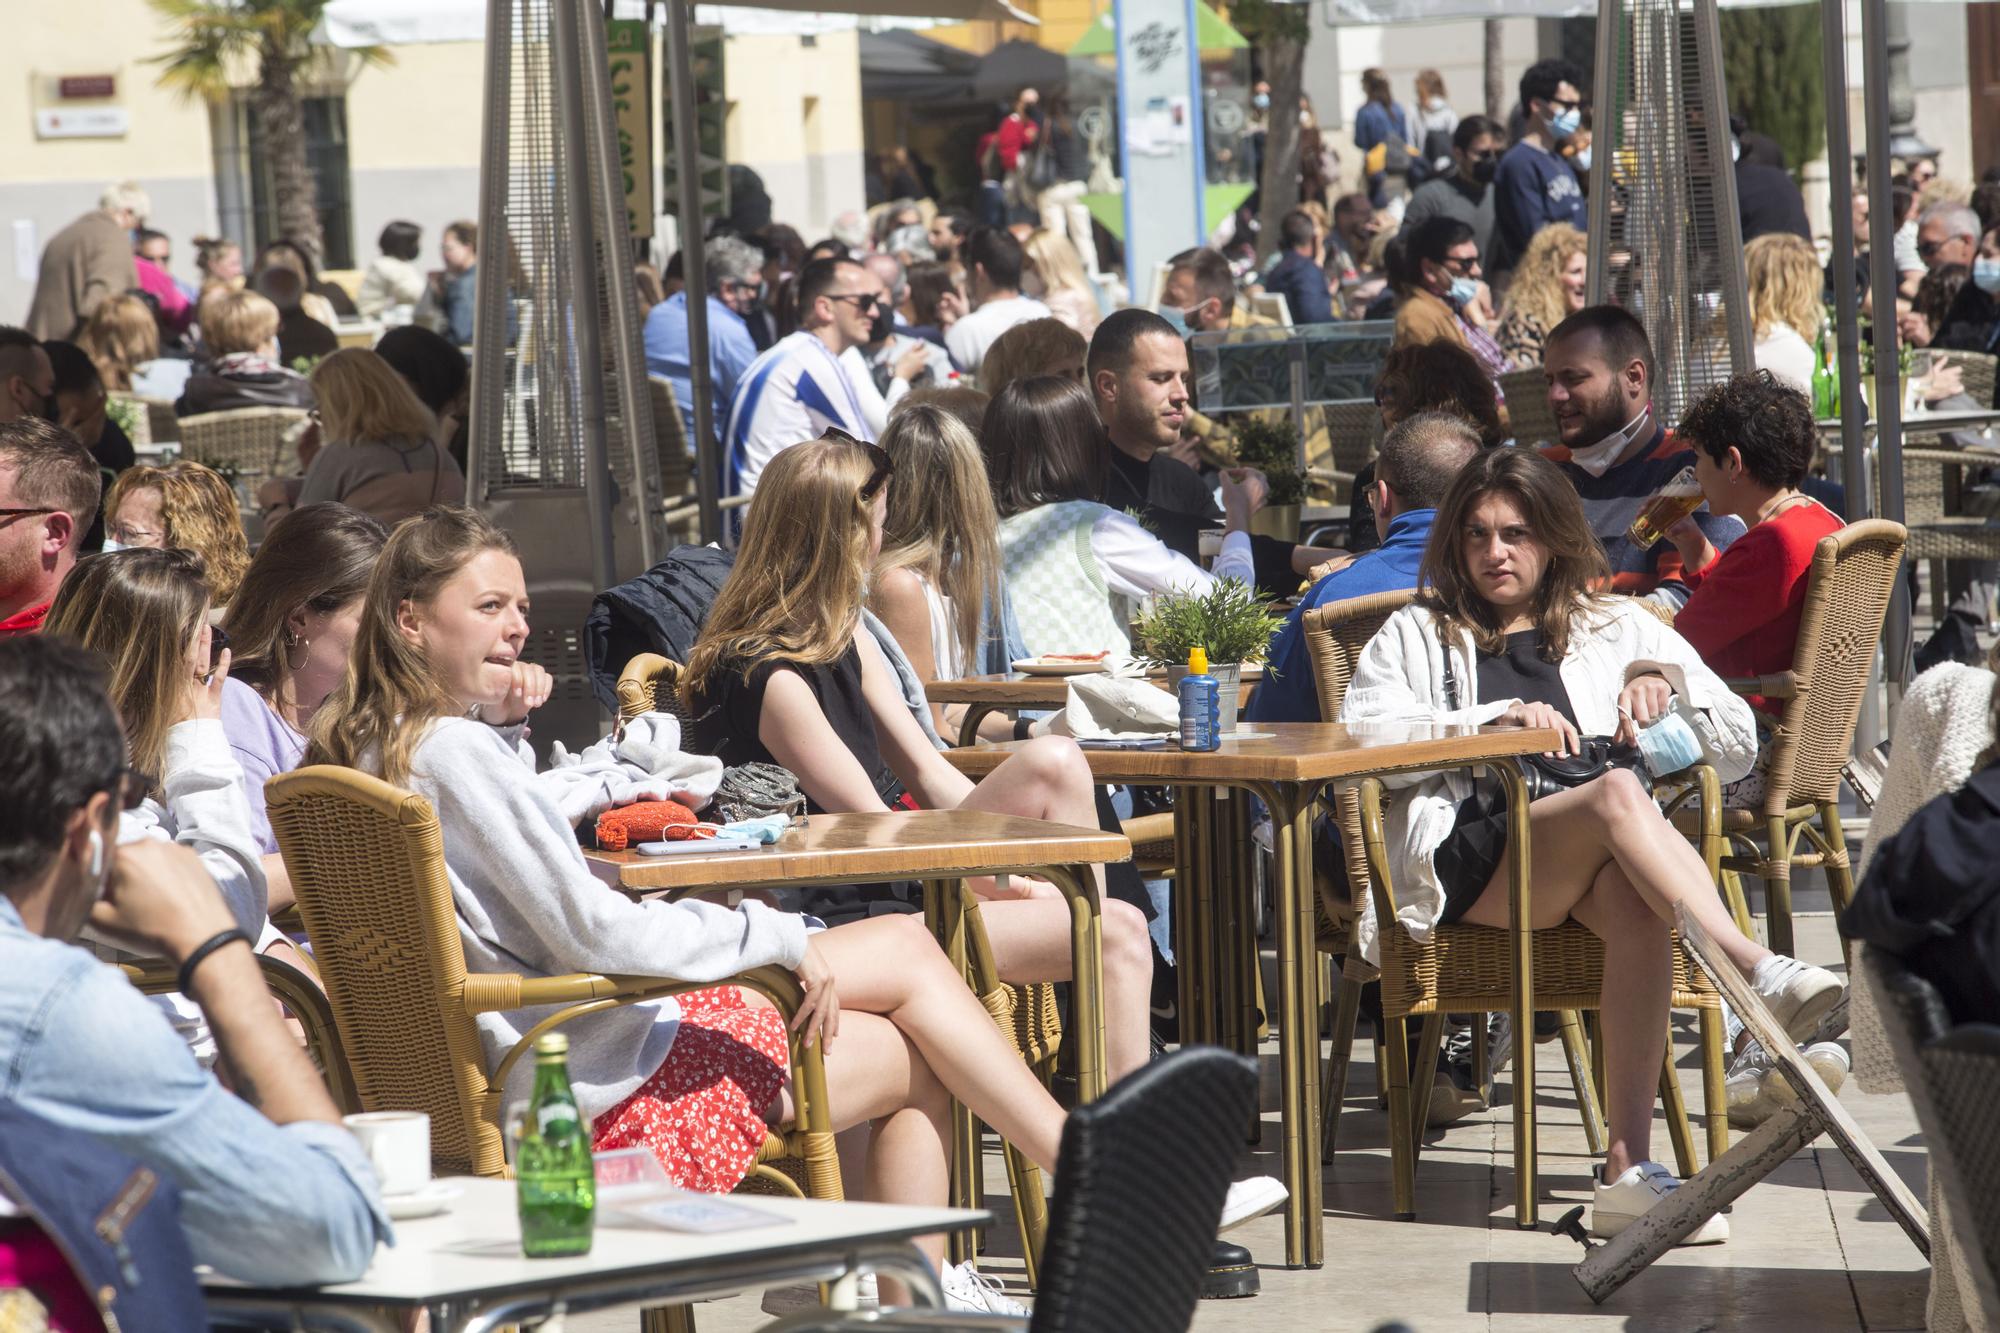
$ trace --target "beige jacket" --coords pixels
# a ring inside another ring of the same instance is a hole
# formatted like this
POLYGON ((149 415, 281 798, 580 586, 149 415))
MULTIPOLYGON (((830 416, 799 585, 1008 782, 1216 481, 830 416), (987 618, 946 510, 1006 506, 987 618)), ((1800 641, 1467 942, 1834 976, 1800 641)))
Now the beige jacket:
POLYGON ((138 287, 130 237, 109 213, 94 209, 52 236, 41 257, 37 287, 25 326, 38 340, 74 340, 91 314, 106 299, 138 287))

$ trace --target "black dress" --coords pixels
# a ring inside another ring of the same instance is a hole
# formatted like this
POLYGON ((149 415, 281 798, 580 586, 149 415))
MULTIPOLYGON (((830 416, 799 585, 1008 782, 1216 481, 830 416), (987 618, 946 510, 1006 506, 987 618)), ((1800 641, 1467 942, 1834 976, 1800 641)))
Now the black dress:
MULTIPOLYGON (((1439 923, 1449 924, 1459 920, 1481 895, 1505 856, 1507 827, 1504 803, 1496 814, 1492 802, 1477 794, 1461 802, 1453 830, 1434 855, 1434 865, 1447 900, 1439 923)), ((1544 703, 1554 708, 1575 727, 1577 718, 1560 675, 1560 663, 1543 660, 1541 630, 1531 629, 1507 635, 1501 653, 1478 652, 1476 659, 1477 700, 1518 699, 1525 703, 1544 703)), ((1476 701, 1463 699, 1462 706, 1476 701)))

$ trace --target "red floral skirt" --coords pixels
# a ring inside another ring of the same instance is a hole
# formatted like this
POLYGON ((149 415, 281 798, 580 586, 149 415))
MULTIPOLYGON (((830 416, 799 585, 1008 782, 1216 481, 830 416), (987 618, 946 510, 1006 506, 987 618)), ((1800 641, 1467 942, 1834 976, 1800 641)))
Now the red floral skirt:
POLYGON ((593 1121, 593 1151, 643 1146, 654 1152, 671 1178, 684 1189, 725 1194, 747 1177, 769 1129, 764 1114, 789 1076, 789 1053, 783 1015, 769 1007, 750 1008, 737 987, 719 986, 678 996, 682 1017, 666 1060, 637 1090, 593 1121))

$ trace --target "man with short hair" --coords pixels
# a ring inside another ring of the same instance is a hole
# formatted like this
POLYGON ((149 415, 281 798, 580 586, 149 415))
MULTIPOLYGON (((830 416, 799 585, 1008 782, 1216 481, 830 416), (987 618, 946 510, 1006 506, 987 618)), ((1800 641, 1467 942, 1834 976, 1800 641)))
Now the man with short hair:
MULTIPOLYGON (((709 290, 706 308, 709 350, 712 434, 719 443, 724 437, 724 424, 742 375, 759 356, 746 318, 760 299, 764 258, 760 249, 736 237, 718 237, 704 243, 704 271, 709 290)), ((648 374, 663 376, 671 382, 690 454, 695 451, 694 404, 689 352, 688 295, 684 288, 649 310, 643 326, 642 341, 648 374)))
POLYGON ((82 1133, 153 1168, 180 1188, 180 1222, 196 1260, 247 1283, 285 1287, 351 1281, 365 1272, 378 1242, 391 1236, 368 1161, 344 1126, 323 1082, 273 1007, 251 945, 194 850, 151 839, 117 846, 120 812, 142 795, 144 778, 128 770, 125 738, 94 657, 62 641, 28 636, 0 645, 0 879, 0 1101, 82 1133), (200 1068, 185 1041, 122 975, 72 943, 86 922, 104 934, 133 942, 179 966, 182 992, 201 1007, 232 1077, 233 1094, 200 1068))
POLYGON ((724 437, 726 448, 722 492, 726 496, 751 496, 763 468, 784 448, 822 436, 831 427, 862 440, 873 440, 848 373, 839 359, 848 349, 869 342, 875 312, 887 301, 868 269, 850 259, 826 258, 808 262, 799 275, 797 290, 799 328, 759 356, 740 376, 724 437))
POLYGON ((101 476, 91 452, 68 432, 39 416, 24 416, 0 424, 0 639, 38 631, 60 584, 75 563, 79 543, 92 524, 101 496, 101 476))
POLYGON ((1929 273, 1949 265, 1971 266, 1982 230, 1978 213, 1966 203, 1942 202, 1933 205, 1922 214, 1917 231, 1917 253, 1929 273))
POLYGON ((1460 417, 1429 411, 1403 419, 1385 438, 1380 448, 1372 489, 1375 525, 1382 543, 1317 581, 1300 599, 1272 640, 1265 677, 1245 710, 1246 721, 1336 721, 1322 717, 1313 668, 1303 629, 1304 612, 1348 598, 1417 587, 1419 569, 1437 505, 1459 471, 1481 450, 1479 433, 1460 417))
POLYGON ((1329 242, 1326 265, 1337 283, 1344 284, 1358 280, 1366 272, 1367 254, 1376 230, 1374 207, 1365 194, 1352 193, 1336 199, 1332 211, 1333 234, 1329 242))
POLYGON ((976 375, 987 350, 999 335, 1017 324, 1051 315, 1048 306, 1021 293, 1024 252, 1020 242, 1004 227, 978 227, 970 234, 960 257, 966 269, 972 311, 955 322, 944 336, 952 359, 966 375, 976 375))
POLYGON ((974 228, 974 219, 967 211, 957 208, 940 209, 933 218, 928 229, 929 242, 937 260, 945 263, 960 262, 961 250, 974 228))
POLYGON ((134 182, 126 181, 107 186, 97 208, 73 221, 50 238, 41 255, 37 286, 24 326, 38 339, 76 340, 93 311, 106 299, 125 293, 139 284, 130 234, 151 211, 147 193, 134 182))
POLYGON ((1470 115, 1461 120, 1452 135, 1451 169, 1417 187, 1406 205, 1401 228, 1406 234, 1434 216, 1450 216, 1471 227, 1481 256, 1490 255, 1496 223, 1494 181, 1505 140, 1504 127, 1484 115, 1470 115))
POLYGON ((872 254, 861 261, 867 272, 868 290, 879 298, 872 315, 867 340, 841 354, 840 361, 852 380, 864 419, 876 436, 886 429, 891 410, 912 389, 944 385, 952 367, 945 348, 899 329, 895 313, 899 287, 908 294, 901 267, 890 255, 872 254))
MULTIPOLYGON (((1690 594, 1681 576, 1682 558, 1674 543, 1663 538, 1644 550, 1633 545, 1626 533, 1640 510, 1684 468, 1694 467, 1695 452, 1678 442, 1654 416, 1651 401, 1655 362, 1645 330, 1631 314, 1613 305, 1588 306, 1565 319, 1550 332, 1544 348, 1544 372, 1561 442, 1542 448, 1576 487, 1591 527, 1610 562, 1613 592, 1647 597, 1678 611, 1690 594)), ((1745 531, 1740 520, 1700 511, 1694 517, 1715 549, 1723 550, 1745 531)))
POLYGON ((335 331, 306 312, 301 302, 306 292, 305 281, 295 270, 276 264, 267 267, 256 276, 256 289, 278 309, 278 360, 281 365, 292 366, 300 360, 315 361, 339 350, 340 344, 335 331))
POLYGON ((54 370, 47 352, 32 334, 20 328, 0 326, 0 424, 29 416, 52 421, 57 419, 54 370))
POLYGON ((1162 291, 1158 313, 1182 335, 1237 327, 1268 326, 1273 322, 1243 309, 1239 315, 1234 274, 1227 259, 1213 248, 1199 247, 1174 255, 1162 291))
POLYGON ((1501 157, 1494 176, 1496 230, 1492 247, 1486 254, 1488 270, 1495 274, 1511 272, 1534 235, 1552 222, 1567 222, 1587 232, 1587 206, 1576 172, 1557 149, 1581 127, 1583 73, 1575 64, 1562 60, 1542 60, 1529 67, 1520 78, 1519 95, 1526 117, 1520 139, 1501 157))
POLYGON ((1285 215, 1278 230, 1281 255, 1278 263, 1265 275, 1262 284, 1264 291, 1285 297, 1292 323, 1298 326, 1332 321, 1330 290, 1326 272, 1319 263, 1320 235, 1318 227, 1311 215, 1296 209, 1285 215))

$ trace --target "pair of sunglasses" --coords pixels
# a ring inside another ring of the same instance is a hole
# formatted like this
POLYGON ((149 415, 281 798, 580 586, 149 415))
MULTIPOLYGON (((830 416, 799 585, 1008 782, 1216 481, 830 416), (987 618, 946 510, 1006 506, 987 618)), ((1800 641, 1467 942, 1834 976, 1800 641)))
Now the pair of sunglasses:
POLYGON ((871 502, 891 477, 894 470, 893 458, 878 445, 861 440, 836 427, 828 427, 820 438, 850 444, 865 451, 871 460, 873 470, 859 492, 859 498, 864 502, 871 502))

